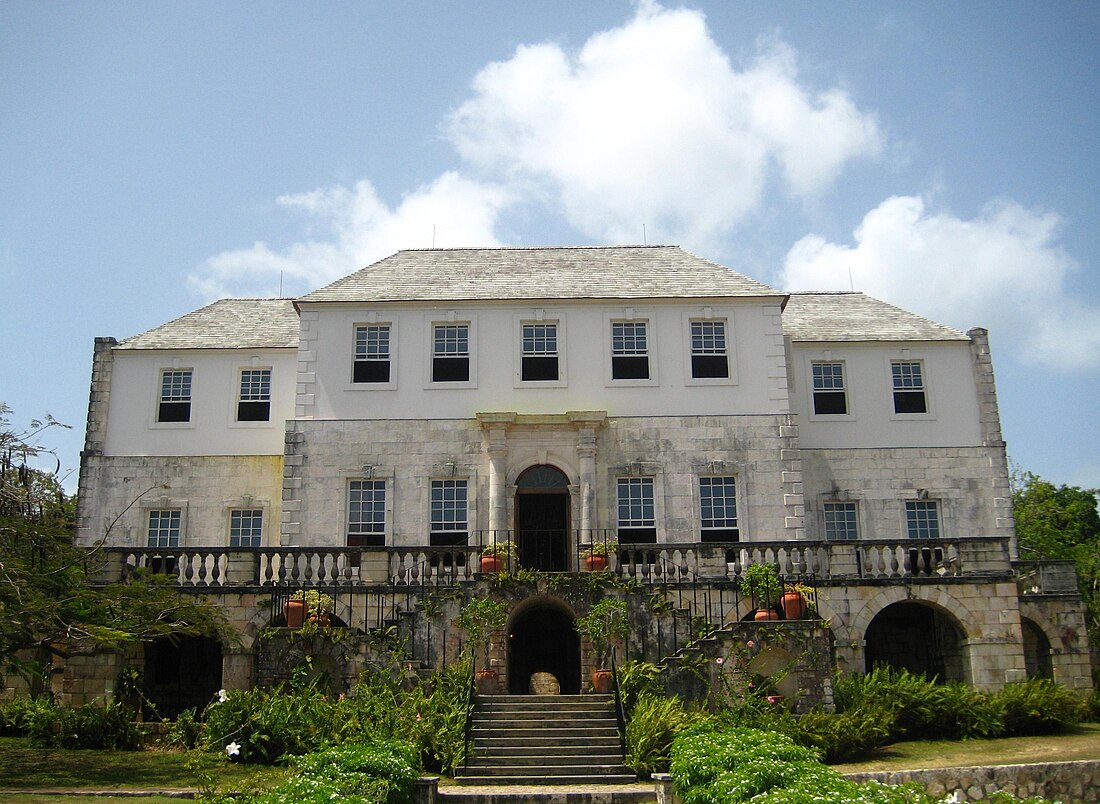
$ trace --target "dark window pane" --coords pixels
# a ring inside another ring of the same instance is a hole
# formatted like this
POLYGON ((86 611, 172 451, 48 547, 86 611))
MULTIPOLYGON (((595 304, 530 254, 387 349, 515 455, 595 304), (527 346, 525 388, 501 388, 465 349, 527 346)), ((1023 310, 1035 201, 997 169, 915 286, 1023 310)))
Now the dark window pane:
POLYGON ((723 355, 692 355, 692 378, 728 378, 729 374, 727 357, 723 355))
POLYGON ((923 391, 895 391, 894 395, 895 413, 927 413, 925 396, 923 391))
POLYGON ((522 362, 522 381, 558 380, 558 357, 523 357, 522 362))
POLYGON ((619 543, 644 544, 651 544, 656 543, 656 528, 619 528, 617 534, 619 543))
POLYGON ((429 535, 429 544, 432 546, 463 546, 468 544, 468 532, 436 532, 429 535))
POLYGON ((465 357, 453 358, 442 358, 438 357, 433 359, 433 382, 452 382, 469 380, 469 359, 465 357))
POLYGON ((348 546, 385 546, 385 538, 384 534, 348 534, 347 539, 348 546))
POLYGON ((846 414, 846 397, 844 392, 819 392, 814 392, 814 410, 815 414, 846 414))
POLYGON ((613 357, 613 379, 649 379, 648 357, 642 356, 640 357, 613 357))
POLYGON ((238 405, 238 412, 237 417, 238 421, 268 421, 270 402, 240 402, 238 405))
POLYGON ((190 417, 190 402, 160 402, 158 412, 158 422, 188 422, 190 417))
POLYGON ((701 531, 701 541, 706 542, 735 542, 739 541, 739 530, 735 528, 727 528, 725 529, 706 529, 701 531))
POLYGON ((390 362, 386 360, 364 360, 355 361, 353 371, 353 383, 385 383, 390 381, 390 362))

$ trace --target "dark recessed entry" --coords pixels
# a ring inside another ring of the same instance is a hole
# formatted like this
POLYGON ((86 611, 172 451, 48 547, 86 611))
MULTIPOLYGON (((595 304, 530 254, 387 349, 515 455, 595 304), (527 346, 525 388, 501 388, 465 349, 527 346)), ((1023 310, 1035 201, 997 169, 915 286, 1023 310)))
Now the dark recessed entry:
POLYGON ((562 694, 580 694, 580 657, 579 638, 573 627, 573 617, 562 607, 549 602, 533 605, 516 618, 508 634, 508 665, 509 693, 524 694, 529 692, 530 676, 537 672, 548 672, 557 677, 562 694))

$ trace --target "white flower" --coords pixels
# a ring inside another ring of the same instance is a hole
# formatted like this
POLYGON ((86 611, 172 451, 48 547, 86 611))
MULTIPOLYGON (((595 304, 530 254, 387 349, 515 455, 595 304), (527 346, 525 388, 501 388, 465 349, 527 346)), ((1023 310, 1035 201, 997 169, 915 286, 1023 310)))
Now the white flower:
POLYGON ((228 700, 228 696, 227 692, 224 688, 219 690, 217 694, 217 698, 218 702, 223 703, 228 700))
POLYGON ((225 749, 228 757, 238 756, 240 753, 241 745, 234 741, 225 746, 225 749))
POLYGON ((957 790, 948 795, 942 800, 941 804, 961 804, 962 800, 957 790))

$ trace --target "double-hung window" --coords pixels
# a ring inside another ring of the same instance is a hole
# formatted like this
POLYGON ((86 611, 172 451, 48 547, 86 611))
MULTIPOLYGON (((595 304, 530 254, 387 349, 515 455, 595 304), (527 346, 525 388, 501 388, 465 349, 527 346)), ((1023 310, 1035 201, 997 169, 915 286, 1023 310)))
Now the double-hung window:
POLYGON ((558 329, 556 323, 526 323, 522 325, 522 356, 521 377, 522 381, 555 381, 559 379, 558 351, 558 329))
POLYGON ((654 479, 649 477, 618 478, 617 485, 617 530, 618 540, 623 543, 656 543, 656 533, 654 491, 654 479))
POLYGON ((894 409, 895 414, 920 414, 927 413, 926 391, 922 369, 922 363, 918 361, 892 361, 891 366, 894 409))
POLYGON ((460 545, 468 543, 468 482, 464 479, 431 480, 431 496, 430 507, 431 529, 429 537, 430 544, 443 546, 460 545))
POLYGON ((188 369, 179 370, 173 369, 161 371, 161 382, 157 418, 157 422, 166 423, 181 423, 190 421, 192 385, 192 371, 188 369))
POLYGON ((230 513, 230 547, 258 547, 262 545, 263 513, 262 509, 233 509, 230 513))
POLYGON ((180 509, 149 510, 148 525, 148 547, 155 548, 178 548, 180 543, 181 513, 180 509))
POLYGON ((468 382, 470 378, 470 324, 437 324, 433 326, 432 382, 468 382))
POLYGON ((239 398, 237 408, 237 420, 243 422, 261 422, 270 420, 270 407, 272 370, 268 368, 261 369, 243 369, 240 374, 239 398))
POLYGON ((941 534, 940 529, 939 506, 938 501, 932 500, 913 500, 905 502, 906 529, 908 537, 914 539, 939 539, 941 534))
POLYGON ((648 321, 621 321, 611 323, 612 353, 612 380, 644 380, 650 378, 648 334, 648 321))
POLYGON ((736 490, 736 478, 729 476, 699 478, 700 502, 701 542, 739 541, 739 531, 736 490))
POLYGON ((813 362, 811 367, 812 373, 813 395, 813 411, 815 415, 830 414, 847 414, 847 407, 844 368, 843 362, 813 362))
POLYGON ((691 359, 692 379, 724 379, 730 377, 725 321, 690 321, 691 359))
POLYGON ((858 538, 858 529, 857 506, 856 502, 825 502, 823 508, 825 536, 828 541, 836 541, 853 540, 858 538))
POLYGON ((391 356, 390 341, 391 329, 388 323, 355 326, 355 353, 353 365, 353 383, 389 383, 391 375, 391 356))
POLYGON ((385 542, 386 508, 386 482, 382 480, 351 480, 348 487, 347 545, 352 546, 383 546, 385 542))

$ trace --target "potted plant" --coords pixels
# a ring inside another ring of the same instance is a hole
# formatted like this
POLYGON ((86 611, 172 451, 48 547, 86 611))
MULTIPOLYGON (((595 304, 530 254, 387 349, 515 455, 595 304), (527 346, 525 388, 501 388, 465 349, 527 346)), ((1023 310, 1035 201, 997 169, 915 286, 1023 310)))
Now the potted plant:
POLYGON ((506 622, 507 604, 502 600, 496 600, 489 598, 473 598, 463 606, 454 624, 467 631, 469 638, 468 644, 472 658, 476 662, 479 649, 483 658, 482 670, 475 670, 475 680, 478 692, 482 694, 489 694, 497 691, 497 672, 489 667, 489 658, 490 642, 493 632, 502 628, 506 622))
POLYGON ((752 599, 756 608, 755 620, 761 620, 778 619, 778 614, 774 608, 783 590, 776 567, 772 564, 760 563, 755 563, 746 567, 740 582, 740 590, 743 595, 752 599))
POLYGON ((609 549, 607 543, 603 542, 595 542, 583 546, 580 552, 580 556, 587 571, 600 571, 606 569, 608 565, 608 559, 609 549))
POLYGON ((588 638, 594 651, 593 660, 592 684, 595 691, 602 694, 610 693, 612 682, 612 674, 609 668, 611 649, 614 641, 625 639, 628 634, 627 611, 625 602, 616 598, 604 598, 592 606, 588 614, 574 621, 574 627, 580 636, 588 638))
POLYGON ((284 609, 284 613, 287 613, 287 627, 300 627, 305 619, 322 626, 329 626, 334 612, 335 602, 331 596, 314 589, 300 590, 293 594, 284 609), (301 614, 296 616, 304 618, 297 620, 297 625, 291 625, 291 617, 287 610, 296 600, 303 608, 301 614))
POLYGON ((482 573, 495 573, 507 570, 510 565, 518 562, 518 554, 514 543, 510 541, 502 541, 488 545, 481 550, 480 567, 482 573))
POLYGON ((779 600, 786 620, 800 619, 805 615, 813 600, 813 589, 799 582, 785 584, 784 593, 779 600))

